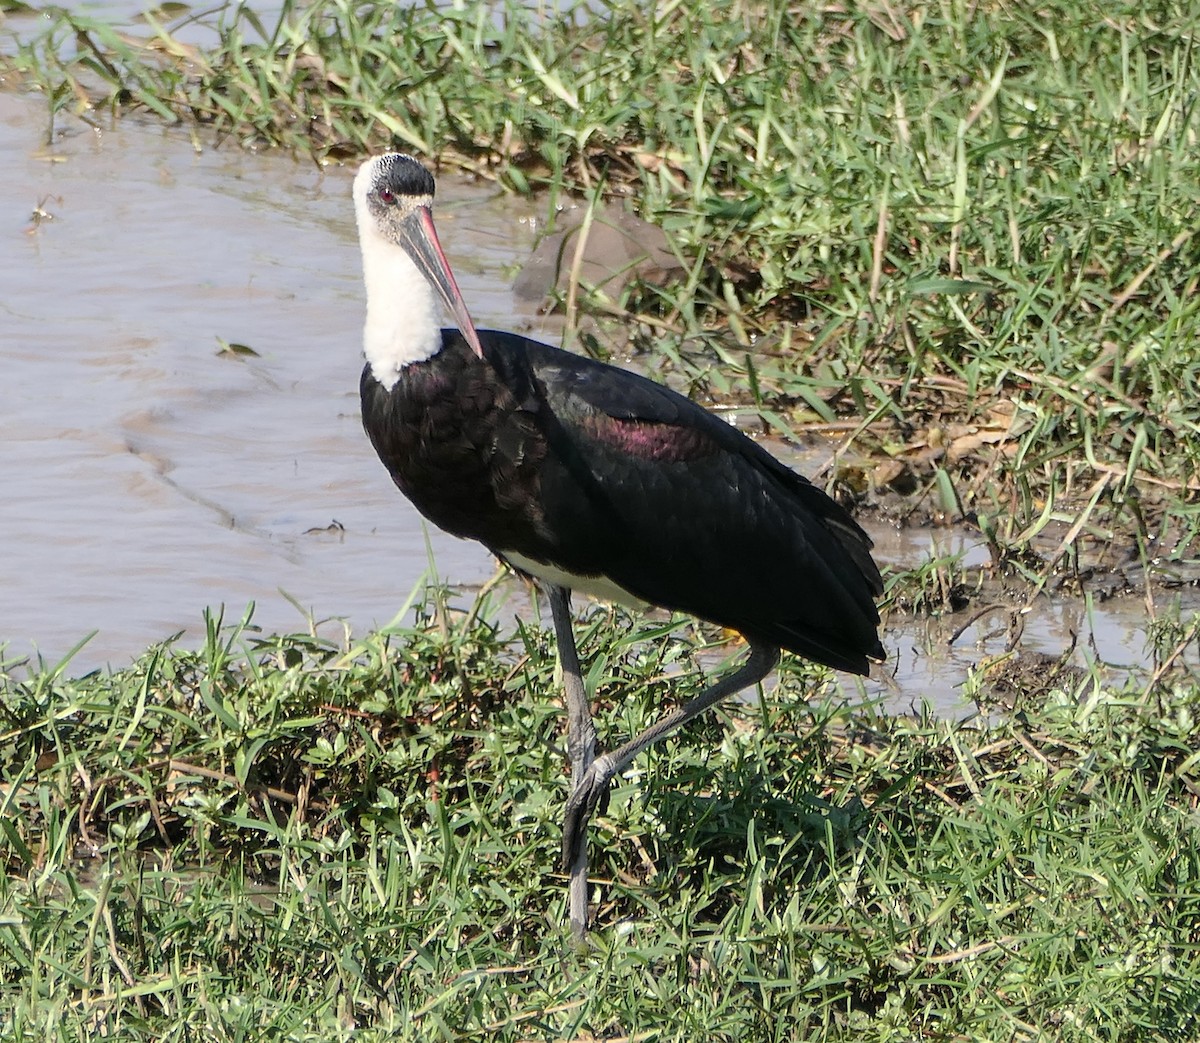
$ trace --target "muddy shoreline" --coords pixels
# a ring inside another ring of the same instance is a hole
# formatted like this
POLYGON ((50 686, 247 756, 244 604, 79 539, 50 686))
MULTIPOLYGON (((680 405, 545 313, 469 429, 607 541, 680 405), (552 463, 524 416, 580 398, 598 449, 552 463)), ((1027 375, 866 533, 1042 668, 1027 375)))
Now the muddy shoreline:
MULTIPOLYGON (((34 654, 54 662, 94 628, 100 632, 78 653, 71 670, 125 665, 151 644, 181 631, 188 642, 202 631, 206 605, 236 620, 253 601, 256 625, 273 632, 307 628, 310 615, 333 634, 387 624, 428 570, 469 592, 493 574, 494 563, 482 548, 429 531, 391 487, 360 433, 355 396, 362 304, 346 169, 320 171, 277 155, 258 156, 232 149, 196 151, 184 135, 129 119, 100 132, 79 130, 45 149, 43 99, 0 93, 0 165, 13 252, 5 274, 8 386, 14 406, 1 421, 9 495, 0 535, 10 549, 0 599, 0 624, 9 659, 34 654), (254 354, 224 353, 226 343, 245 344, 254 354)), ((1098 545, 1059 563, 1032 601, 1027 596, 1038 561, 993 563, 981 529, 956 523, 930 495, 901 495, 880 485, 856 490, 884 461, 845 462, 836 442, 814 437, 801 451, 775 444, 799 470, 821 480, 834 468, 877 543, 881 562, 893 572, 913 570, 886 621, 890 671, 856 693, 902 708, 928 698, 943 712, 962 712, 962 682, 981 660, 1003 654, 1013 612, 1022 623, 1018 650, 1080 662, 1088 657, 1120 670, 1154 669, 1145 634, 1152 613, 1176 596, 1188 611, 1197 605, 1195 571, 1131 559, 1128 549, 1098 545), (982 609, 988 614, 949 645, 946 638, 982 609)), ((445 177, 439 214, 447 247, 481 325, 519 326, 555 343, 562 323, 514 300, 512 284, 537 239, 539 204, 445 177)), ((514 588, 512 612, 525 611, 524 593, 514 588)))

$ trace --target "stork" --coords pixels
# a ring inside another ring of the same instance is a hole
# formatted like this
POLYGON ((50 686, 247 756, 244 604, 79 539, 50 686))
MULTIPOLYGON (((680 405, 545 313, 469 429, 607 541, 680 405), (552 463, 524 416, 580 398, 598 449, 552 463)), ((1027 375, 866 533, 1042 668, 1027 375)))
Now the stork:
POLYGON ((432 217, 435 180, 416 159, 393 152, 367 160, 356 174, 353 193, 366 288, 365 359, 360 385, 364 429, 397 487, 429 521, 454 536, 478 540, 516 571, 531 577, 546 591, 551 609, 567 708, 572 787, 563 819, 563 866, 570 876, 568 907, 572 933, 582 942, 588 928, 587 824, 614 777, 644 750, 724 698, 761 681, 775 667, 782 648, 839 670, 866 675, 871 661, 883 660, 875 599, 883 590, 868 536, 842 507, 755 442, 691 400, 649 379, 509 332, 476 329, 438 239, 432 217), (596 756, 596 733, 581 674, 571 621, 571 591, 686 613, 740 633, 749 645, 744 664, 616 749, 596 756), (452 317, 455 327, 442 329, 440 307, 452 317))

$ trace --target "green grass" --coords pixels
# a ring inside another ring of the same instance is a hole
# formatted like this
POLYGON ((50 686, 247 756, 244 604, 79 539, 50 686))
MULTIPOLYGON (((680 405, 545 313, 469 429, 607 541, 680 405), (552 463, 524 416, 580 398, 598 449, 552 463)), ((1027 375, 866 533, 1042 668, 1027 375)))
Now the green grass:
POLYGON ((682 283, 585 300, 594 317, 619 320, 584 335, 592 350, 642 351, 677 369, 694 392, 720 400, 751 398, 767 424, 786 431, 823 426, 844 433, 850 454, 840 486, 868 501, 898 488, 978 524, 1007 562, 1037 551, 1048 574, 1059 545, 1093 547, 1130 534, 1160 554, 1188 555, 1200 521, 1200 343, 1196 289, 1200 164, 1191 3, 978 4, 804 6, 725 0, 647 5, 613 0, 563 12, 513 1, 417 7, 316 0, 265 24, 243 4, 218 9, 219 42, 202 51, 182 44, 165 22, 142 42, 61 10, 7 62, 11 74, 44 91, 57 116, 138 112, 180 123, 200 140, 287 148, 325 160, 353 159, 370 150, 397 146, 524 191, 624 196, 666 229, 688 272, 682 283))
MULTIPOLYGON (((348 651, 307 636, 267 638, 213 621, 200 652, 158 647, 127 671, 72 679, 61 669, 7 670, 0 693, 0 857, 0 1036, 14 1040, 472 1039, 837 1040, 1191 1040, 1200 1005, 1200 846, 1197 678, 1173 662, 1148 686, 1108 687, 1095 675, 1075 675, 997 724, 883 716, 822 698, 826 676, 789 659, 769 698, 733 705, 641 760, 619 784, 592 834, 597 917, 592 950, 576 954, 564 926, 564 879, 555 871, 565 785, 551 647, 543 629, 500 632, 485 605, 465 615, 435 595, 411 627, 368 638, 348 651)), ((595 609, 580 628, 607 742, 640 726, 669 698, 667 674, 682 668, 681 690, 693 688, 697 635, 595 609)))

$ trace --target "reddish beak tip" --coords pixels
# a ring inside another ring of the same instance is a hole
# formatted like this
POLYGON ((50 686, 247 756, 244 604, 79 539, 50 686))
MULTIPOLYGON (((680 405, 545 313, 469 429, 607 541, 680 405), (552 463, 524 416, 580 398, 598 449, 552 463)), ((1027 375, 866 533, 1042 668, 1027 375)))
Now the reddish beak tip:
POLYGON ((479 336, 464 299, 457 285, 453 272, 440 244, 429 207, 422 207, 413 214, 416 219, 413 233, 409 239, 409 252, 414 261, 433 285, 452 317, 461 334, 477 357, 484 360, 485 354, 479 336))

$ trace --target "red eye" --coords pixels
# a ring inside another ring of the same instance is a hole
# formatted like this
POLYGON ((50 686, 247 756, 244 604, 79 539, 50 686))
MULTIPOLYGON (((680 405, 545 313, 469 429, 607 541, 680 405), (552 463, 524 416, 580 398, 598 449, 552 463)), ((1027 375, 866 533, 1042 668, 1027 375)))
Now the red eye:
POLYGON ((396 202, 396 198, 393 192, 389 189, 383 188, 378 191, 378 197, 383 204, 387 205, 391 205, 396 202))

